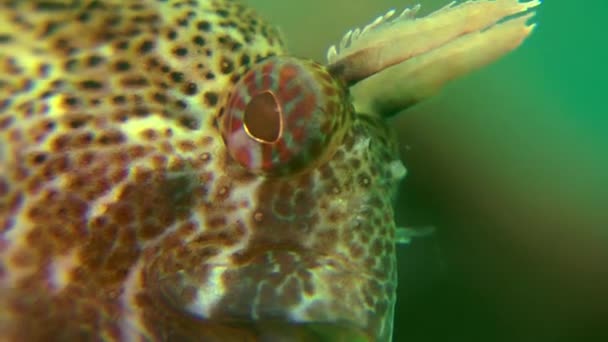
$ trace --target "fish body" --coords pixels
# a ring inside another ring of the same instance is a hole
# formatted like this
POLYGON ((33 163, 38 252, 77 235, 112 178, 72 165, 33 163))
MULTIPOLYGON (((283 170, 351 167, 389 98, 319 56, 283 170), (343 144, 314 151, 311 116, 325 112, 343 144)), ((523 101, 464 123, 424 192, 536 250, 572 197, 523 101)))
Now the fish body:
POLYGON ((334 154, 321 165, 292 176, 266 177, 248 172, 228 155, 215 120, 230 90, 247 69, 266 57, 286 54, 279 33, 249 9, 233 1, 104 1, 2 1, 0 7, 0 305, 5 309, 0 316, 0 335, 9 340, 173 340, 177 338, 227 341, 282 336, 304 339, 318 333, 296 327, 309 322, 315 331, 323 331, 323 324, 346 327, 364 338, 390 338, 396 284, 395 231, 391 201, 400 177, 397 151, 389 129, 380 118, 357 116, 334 154))

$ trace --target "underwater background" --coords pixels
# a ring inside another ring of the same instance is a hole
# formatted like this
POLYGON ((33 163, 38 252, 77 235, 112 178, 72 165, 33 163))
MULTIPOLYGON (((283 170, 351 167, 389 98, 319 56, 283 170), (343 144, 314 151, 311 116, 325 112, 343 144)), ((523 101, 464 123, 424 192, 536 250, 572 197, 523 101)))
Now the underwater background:
MULTIPOLYGON (((450 84, 437 96, 399 115, 394 120, 398 127, 403 159, 408 170, 396 207, 397 224, 403 226, 436 226, 435 234, 399 248, 399 289, 394 337, 395 341, 589 341, 608 340, 608 182, 608 43, 606 24, 607 2, 597 0, 585 1, 546 0, 537 11, 535 32, 520 48, 492 65, 450 84)), ((281 28, 293 54, 324 61, 326 48, 337 42, 348 29, 364 25, 390 8, 402 9, 418 2, 393 0, 329 0, 285 1, 249 0, 268 20, 281 28)), ((420 16, 445 5, 448 1, 424 0, 420 16)))

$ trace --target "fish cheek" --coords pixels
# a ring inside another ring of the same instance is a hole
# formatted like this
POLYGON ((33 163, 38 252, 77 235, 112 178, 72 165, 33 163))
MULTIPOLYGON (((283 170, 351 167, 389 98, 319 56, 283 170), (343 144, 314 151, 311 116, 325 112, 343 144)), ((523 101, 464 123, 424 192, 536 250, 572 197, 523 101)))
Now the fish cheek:
POLYGON ((205 222, 203 229, 193 222, 175 228, 175 233, 165 239, 159 249, 164 251, 148 264, 145 279, 155 318, 148 321, 161 321, 175 331, 192 336, 204 326, 221 328, 236 324, 241 331, 261 331, 270 320, 287 325, 309 325, 314 322, 333 325, 338 322, 370 336, 385 335, 390 329, 395 298, 396 277, 392 199, 398 180, 393 172, 395 163, 400 163, 388 127, 379 120, 359 115, 352 128, 329 161, 312 170, 287 177, 268 177, 251 175, 227 154, 221 164, 222 174, 217 176, 208 194, 197 195, 199 215, 205 222), (233 215, 224 210, 242 196, 250 196, 250 204, 233 215))

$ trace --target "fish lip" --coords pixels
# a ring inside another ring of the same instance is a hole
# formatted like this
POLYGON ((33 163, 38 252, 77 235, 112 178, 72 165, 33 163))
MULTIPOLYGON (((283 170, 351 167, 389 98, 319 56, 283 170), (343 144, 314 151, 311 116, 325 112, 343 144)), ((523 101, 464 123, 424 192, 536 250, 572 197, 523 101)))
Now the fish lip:
MULTIPOLYGON (((313 293, 326 293, 315 297, 319 305, 329 307, 344 300, 342 296, 357 294, 358 288, 346 289, 340 292, 333 292, 329 289, 334 285, 340 283, 344 284, 368 282, 374 277, 367 271, 363 272, 344 256, 317 253, 300 249, 292 249, 280 248, 253 253, 239 263, 206 263, 207 280, 194 284, 194 279, 183 273, 177 283, 181 285, 186 281, 191 281, 188 287, 196 289, 195 294, 186 301, 176 298, 184 289, 163 287, 163 296, 171 303, 195 318, 204 320, 239 321, 277 320, 296 323, 300 320, 293 310, 295 301, 288 297, 292 295, 299 298, 314 297, 313 293), (290 294, 284 289, 295 285, 290 294), (278 293, 270 293, 276 289, 278 293)), ((319 321, 324 323, 326 317, 320 316, 319 321)), ((356 321, 345 318, 345 322, 356 321)))

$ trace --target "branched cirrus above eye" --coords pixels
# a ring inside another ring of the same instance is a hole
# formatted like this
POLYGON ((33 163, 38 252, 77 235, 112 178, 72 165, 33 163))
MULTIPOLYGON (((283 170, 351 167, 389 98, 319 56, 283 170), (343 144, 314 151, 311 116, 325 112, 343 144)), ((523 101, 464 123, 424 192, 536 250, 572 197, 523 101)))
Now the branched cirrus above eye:
POLYGON ((352 107, 349 102, 345 85, 331 76, 322 65, 313 62, 289 57, 272 57, 256 65, 244 75, 236 85, 227 101, 224 113, 219 119, 219 126, 228 151, 232 158, 244 167, 255 173, 276 176, 292 174, 317 165, 331 156, 341 141, 352 120, 352 107))

